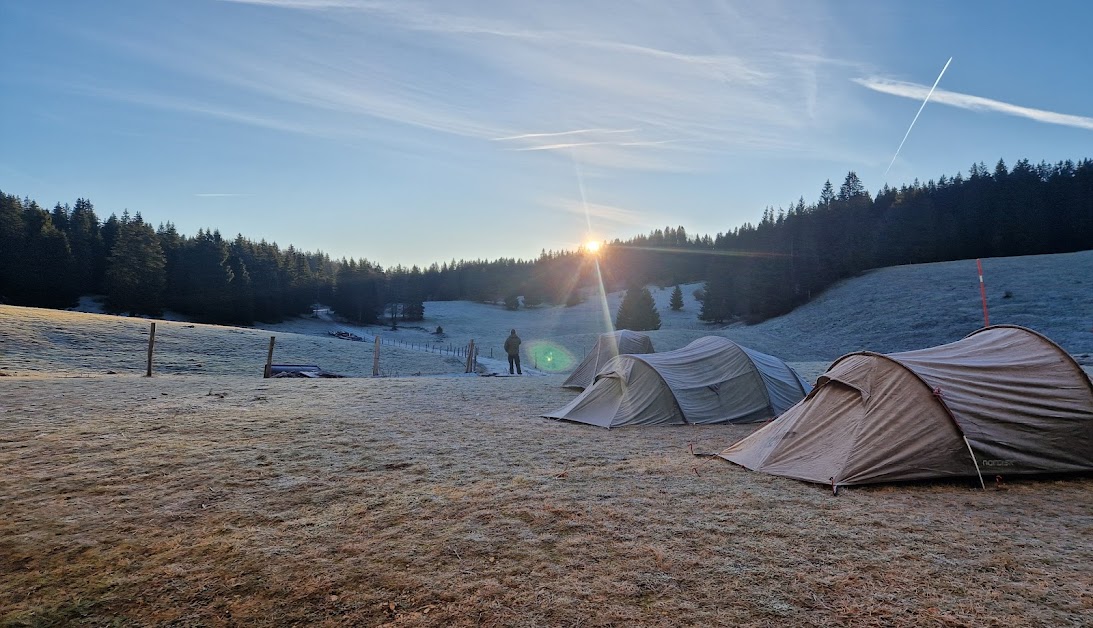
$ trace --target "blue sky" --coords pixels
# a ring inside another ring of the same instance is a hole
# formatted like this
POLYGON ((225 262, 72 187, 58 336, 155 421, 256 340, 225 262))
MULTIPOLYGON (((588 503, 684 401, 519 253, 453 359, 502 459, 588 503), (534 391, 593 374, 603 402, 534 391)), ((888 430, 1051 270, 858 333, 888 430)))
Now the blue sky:
POLYGON ((869 190, 966 171, 973 162, 1093 158, 1092 4, 1084 2, 663 1, 425 2, 410 0, 0 0, 0 189, 48 205, 89 197, 101 217, 128 209, 155 224, 169 220, 189 235, 204 227, 388 265, 496 257, 535 258, 541 249, 575 248, 583 240, 624 238, 668 225, 710 235, 759 219, 764 208, 814 201, 827 178, 837 186, 849 169, 857 172, 869 190), (950 56, 951 64, 893 164, 893 156, 930 87, 950 56))

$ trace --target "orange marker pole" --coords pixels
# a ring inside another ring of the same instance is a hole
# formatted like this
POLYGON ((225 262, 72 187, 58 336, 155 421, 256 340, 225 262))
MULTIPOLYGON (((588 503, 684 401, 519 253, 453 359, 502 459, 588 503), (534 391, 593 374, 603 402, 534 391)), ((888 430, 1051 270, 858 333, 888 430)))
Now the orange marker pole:
POLYGON ((981 261, 977 258, 977 265, 979 281, 985 326, 990 326, 988 309, 985 292, 985 288, 983 272, 981 261))

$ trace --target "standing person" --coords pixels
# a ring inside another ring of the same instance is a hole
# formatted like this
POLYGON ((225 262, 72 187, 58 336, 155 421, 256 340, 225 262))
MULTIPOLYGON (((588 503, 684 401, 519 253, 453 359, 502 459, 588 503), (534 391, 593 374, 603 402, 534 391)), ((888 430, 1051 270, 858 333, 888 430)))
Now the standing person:
POLYGON ((520 348, 521 340, 515 329, 512 329, 509 336, 504 343, 504 349, 508 357, 509 370, 510 375, 514 374, 514 367, 516 374, 522 374, 520 359, 520 348))

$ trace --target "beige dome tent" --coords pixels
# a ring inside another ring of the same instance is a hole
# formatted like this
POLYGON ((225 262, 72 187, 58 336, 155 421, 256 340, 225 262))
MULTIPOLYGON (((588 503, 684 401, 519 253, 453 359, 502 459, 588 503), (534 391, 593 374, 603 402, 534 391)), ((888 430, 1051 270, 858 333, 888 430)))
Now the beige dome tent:
POLYGON ((806 399, 777 419, 718 455, 755 471, 837 486, 945 477, 1048 473, 1093 470, 1093 384, 1067 352, 1039 334, 1018 326, 992 326, 978 331, 957 342, 933 348, 885 355, 866 352, 847 354, 832 364, 806 399))
POLYGON ((723 337, 709 336, 698 339, 677 351, 637 355, 620 355, 609 361, 597 375, 593 384, 566 406, 544 416, 611 428, 626 425, 731 423, 759 421, 775 417, 805 396, 809 386, 787 365, 777 358, 741 347, 723 337))
POLYGON ((562 386, 567 388, 584 389, 592 384, 596 375, 602 367, 613 358, 621 354, 641 354, 654 353, 651 339, 645 334, 628 330, 621 330, 613 332, 605 333, 599 335, 596 345, 565 381, 562 386))

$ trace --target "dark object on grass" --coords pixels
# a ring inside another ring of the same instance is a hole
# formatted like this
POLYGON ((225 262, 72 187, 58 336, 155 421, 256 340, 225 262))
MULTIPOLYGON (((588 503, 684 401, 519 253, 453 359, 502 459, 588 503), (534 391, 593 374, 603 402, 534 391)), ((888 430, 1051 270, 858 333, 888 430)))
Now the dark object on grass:
POLYGON ((318 365, 305 365, 275 364, 270 366, 270 377, 275 378, 341 378, 343 376, 332 373, 324 372, 318 365))

